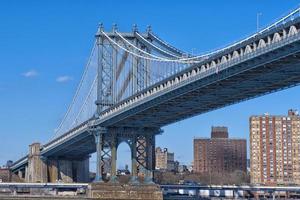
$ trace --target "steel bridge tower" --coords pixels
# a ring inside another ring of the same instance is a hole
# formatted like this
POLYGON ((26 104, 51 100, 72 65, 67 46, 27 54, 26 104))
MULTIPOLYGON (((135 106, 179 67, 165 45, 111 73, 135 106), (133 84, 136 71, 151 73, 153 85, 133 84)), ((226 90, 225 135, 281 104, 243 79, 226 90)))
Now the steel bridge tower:
MULTIPOLYGON (((129 53, 125 51, 119 56, 119 48, 110 41, 103 34, 104 29, 101 23, 96 38, 98 51, 97 82, 97 98, 96 102, 97 108, 96 117, 100 116, 101 112, 110 107, 118 103, 122 98, 126 91, 132 94, 138 93, 148 85, 151 78, 149 72, 150 68, 148 62, 138 57, 130 57, 129 53), (126 76, 123 80, 122 85, 117 84, 121 79, 120 74, 125 67, 129 68, 126 76), (124 66, 130 58, 130 66, 124 66)), ((161 133, 160 127, 144 127, 141 123, 141 127, 93 127, 93 132, 95 139, 97 156, 96 181, 100 182, 103 181, 103 173, 105 162, 110 161, 111 168, 110 181, 117 182, 116 171, 117 149, 120 143, 125 142, 128 144, 131 150, 131 162, 132 167, 131 172, 131 183, 137 183, 138 172, 144 175, 144 181, 148 183, 152 182, 152 173, 155 167, 155 135, 161 133)), ((138 28, 134 25, 132 33, 122 33, 123 37, 128 41, 143 50, 150 53, 152 51, 137 39, 136 34, 138 28)), ((124 43, 126 49, 135 50, 132 46, 125 44, 116 33, 118 27, 114 24, 112 31, 106 34, 113 39, 115 43, 124 43)), ((136 51, 137 54, 141 52, 136 51)))

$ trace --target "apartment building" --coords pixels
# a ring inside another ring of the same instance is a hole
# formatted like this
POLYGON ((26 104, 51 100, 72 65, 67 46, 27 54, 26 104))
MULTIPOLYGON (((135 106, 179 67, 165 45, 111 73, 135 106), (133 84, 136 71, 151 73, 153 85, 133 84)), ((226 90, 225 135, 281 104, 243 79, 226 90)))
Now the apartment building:
POLYGON ((257 116, 250 116, 250 167, 251 183, 258 184, 274 185, 281 184, 285 185, 292 184, 300 184, 300 116, 296 110, 289 110, 287 116, 278 116, 266 114, 257 116))
POLYGON ((228 136, 228 127, 212 127, 211 134, 211 138, 194 138, 194 171, 200 173, 216 173, 221 175, 224 174, 224 175, 238 170, 246 172, 246 160, 247 156, 246 151, 246 139, 230 139, 228 136))

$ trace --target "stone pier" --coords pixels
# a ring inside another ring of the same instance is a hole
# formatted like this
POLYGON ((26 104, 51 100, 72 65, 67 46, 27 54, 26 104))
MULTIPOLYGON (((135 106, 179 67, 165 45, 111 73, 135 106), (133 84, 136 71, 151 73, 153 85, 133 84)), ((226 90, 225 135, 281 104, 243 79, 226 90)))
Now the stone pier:
POLYGON ((77 182, 86 183, 90 181, 89 178, 89 157, 85 157, 83 158, 71 159, 53 158, 49 158, 47 162, 48 170, 48 181, 51 182, 55 182, 60 181, 64 183, 70 183, 77 182))
MULTIPOLYGON (((69 183, 78 182, 85 183, 89 182, 89 156, 76 158, 60 158, 62 157, 54 158, 46 158, 41 156, 40 153, 41 146, 40 143, 34 143, 29 146, 28 166, 25 169, 25 182, 31 182, 35 183, 39 182, 43 183, 48 182, 52 182, 52 183, 60 181, 60 182, 69 183)), ((19 171, 19 176, 23 176, 22 171, 19 171)))
POLYGON ((25 181, 28 182, 46 182, 48 181, 47 174, 47 166, 45 161, 41 159, 40 153, 40 149, 41 147, 40 143, 34 143, 29 146, 28 165, 28 166, 25 170, 25 181))

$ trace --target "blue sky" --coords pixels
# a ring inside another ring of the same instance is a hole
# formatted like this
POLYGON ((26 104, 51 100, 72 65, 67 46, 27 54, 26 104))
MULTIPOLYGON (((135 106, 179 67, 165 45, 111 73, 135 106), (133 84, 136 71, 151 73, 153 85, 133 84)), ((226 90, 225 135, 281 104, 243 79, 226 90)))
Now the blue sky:
MULTIPOLYGON (((132 1, 73 0, 47 1, 30 0, 26 1, 10 0, 1 0, 0 5, 0 132, 0 164, 4 164, 9 159, 15 160, 28 151, 28 145, 34 141, 45 142, 51 139, 71 100, 92 47, 95 33, 99 22, 103 22, 106 30, 110 30, 113 23, 117 23, 120 31, 130 31, 133 24, 137 24, 140 31, 146 30, 147 25, 151 25, 154 32, 175 46, 189 52, 199 53, 220 47, 245 37, 256 30, 256 14, 261 12, 260 25, 266 25, 285 14, 299 5, 299 1, 293 0, 285 1, 281 0, 223 1, 212 0, 208 1, 176 1, 172 0, 132 1)), ((230 136, 235 137, 248 138, 249 132, 248 121, 250 115, 268 112, 272 114, 285 114, 289 108, 300 108, 300 87, 290 89, 231 106, 186 120, 163 128, 165 133, 157 137, 157 145, 168 148, 175 153, 175 157, 187 164, 192 161, 193 153, 192 141, 194 137, 209 137, 211 125, 224 125, 229 127, 230 136)), ((126 152, 126 146, 122 145, 119 152, 126 152)), ((124 159, 119 165, 123 165, 128 158, 124 159)))

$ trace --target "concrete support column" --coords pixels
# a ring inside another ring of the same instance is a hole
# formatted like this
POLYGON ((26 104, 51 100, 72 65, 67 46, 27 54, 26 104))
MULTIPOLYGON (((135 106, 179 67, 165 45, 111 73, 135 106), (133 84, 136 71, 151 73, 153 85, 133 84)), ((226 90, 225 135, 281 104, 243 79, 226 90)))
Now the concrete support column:
POLYGON ((116 169, 117 153, 117 138, 115 134, 112 135, 111 148, 111 175, 110 182, 117 182, 116 169))
POLYGON ((136 184, 140 182, 138 182, 137 165, 137 148, 136 150, 137 146, 137 137, 135 136, 134 135, 132 139, 131 143, 132 141, 131 148, 131 153, 132 165, 131 174, 132 176, 130 181, 132 184, 136 184))
POLYGON ((96 173, 95 182, 103 182, 102 175, 102 168, 101 164, 102 152, 102 134, 99 132, 98 132, 94 134, 96 146, 97 161, 96 162, 96 173))

